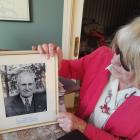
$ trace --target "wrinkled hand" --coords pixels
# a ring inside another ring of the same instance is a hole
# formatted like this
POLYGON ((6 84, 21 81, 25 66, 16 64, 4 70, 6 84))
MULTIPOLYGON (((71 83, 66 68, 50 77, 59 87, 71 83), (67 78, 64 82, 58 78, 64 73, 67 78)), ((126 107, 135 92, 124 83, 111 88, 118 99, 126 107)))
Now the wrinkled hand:
POLYGON ((82 132, 83 133, 86 127, 87 123, 83 120, 77 117, 71 113, 65 112, 61 112, 63 113, 59 113, 57 118, 57 122, 58 122, 60 127, 66 132, 69 132, 76 129, 82 132))
POLYGON ((47 44, 43 43, 45 44, 34 46, 32 46, 32 50, 35 51, 37 50, 40 54, 44 54, 48 60, 51 56, 52 58, 56 53, 58 57, 58 67, 60 70, 61 64, 61 62, 63 58, 63 54, 61 49, 58 45, 57 47, 56 45, 51 43, 47 44))

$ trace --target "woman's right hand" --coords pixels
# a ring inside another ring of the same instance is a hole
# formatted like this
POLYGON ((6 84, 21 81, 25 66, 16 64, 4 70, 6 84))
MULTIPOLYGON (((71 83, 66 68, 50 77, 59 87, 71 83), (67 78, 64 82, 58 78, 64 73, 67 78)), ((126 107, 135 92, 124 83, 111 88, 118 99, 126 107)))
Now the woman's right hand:
POLYGON ((54 44, 50 43, 49 44, 43 43, 45 44, 34 46, 32 46, 32 50, 37 50, 40 54, 44 54, 47 58, 48 60, 51 56, 52 58, 56 53, 58 57, 58 67, 60 70, 61 66, 61 62, 63 58, 63 54, 61 48, 58 46, 54 44))

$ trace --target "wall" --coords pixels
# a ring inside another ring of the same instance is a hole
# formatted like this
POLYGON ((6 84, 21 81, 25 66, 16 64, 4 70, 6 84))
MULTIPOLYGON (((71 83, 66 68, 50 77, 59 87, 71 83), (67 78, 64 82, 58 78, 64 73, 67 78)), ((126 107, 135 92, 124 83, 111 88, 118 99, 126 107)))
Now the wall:
POLYGON ((39 44, 45 42, 54 42, 58 44, 59 45, 61 45, 62 39, 62 32, 63 12, 63 0, 30 0, 31 4, 30 10, 31 8, 31 13, 32 21, 30 22, 22 22, 4 21, 0 21, 0 48, 8 49, 13 50, 30 50, 32 45, 35 44, 39 44))

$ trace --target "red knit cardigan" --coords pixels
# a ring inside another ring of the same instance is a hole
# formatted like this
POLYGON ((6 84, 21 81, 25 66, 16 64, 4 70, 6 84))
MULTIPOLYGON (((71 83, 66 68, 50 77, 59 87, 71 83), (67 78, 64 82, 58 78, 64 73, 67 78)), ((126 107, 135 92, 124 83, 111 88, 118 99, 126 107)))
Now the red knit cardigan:
MULTIPOLYGON (((90 54, 85 56, 82 58, 78 60, 63 60, 61 69, 59 72, 60 75, 65 77, 67 78, 71 78, 76 79, 81 81, 80 96, 80 100, 79 109, 77 113, 78 116, 83 119, 88 119, 92 112, 93 112, 97 102, 104 88, 108 82, 110 74, 108 70, 104 70, 111 62, 112 57, 113 55, 112 51, 109 47, 103 46, 104 47, 100 47, 95 51, 90 54)), ((129 139, 130 140, 140 140, 140 97, 138 96, 131 96, 113 113, 107 122, 104 128, 102 129, 97 128, 92 124, 88 124, 85 130, 84 134, 91 140, 119 140, 125 138, 129 139)))

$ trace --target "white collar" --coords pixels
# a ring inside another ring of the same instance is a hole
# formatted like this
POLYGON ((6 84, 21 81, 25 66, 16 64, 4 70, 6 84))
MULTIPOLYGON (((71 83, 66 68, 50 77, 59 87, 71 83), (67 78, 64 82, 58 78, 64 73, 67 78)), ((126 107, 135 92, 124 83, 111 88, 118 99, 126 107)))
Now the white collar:
MULTIPOLYGON (((30 106, 32 101, 33 95, 29 97, 28 98, 30 106)), ((22 101, 24 104, 25 106, 25 98, 20 95, 20 97, 22 101)))

